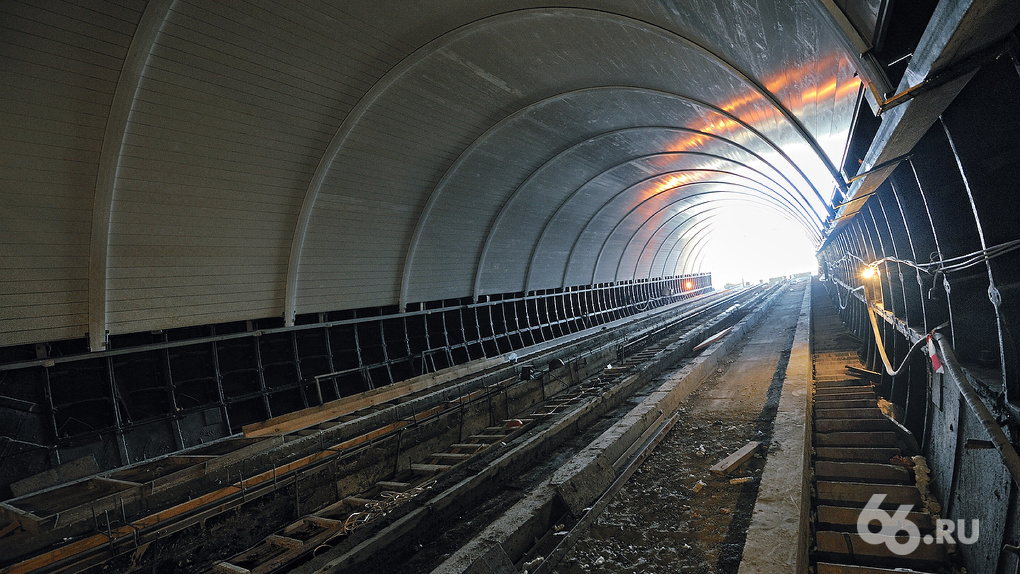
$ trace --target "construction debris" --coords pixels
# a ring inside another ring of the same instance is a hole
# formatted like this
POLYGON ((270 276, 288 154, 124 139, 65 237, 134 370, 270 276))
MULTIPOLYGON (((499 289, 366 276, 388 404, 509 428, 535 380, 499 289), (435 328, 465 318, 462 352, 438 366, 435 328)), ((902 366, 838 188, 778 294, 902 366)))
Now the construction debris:
POLYGON ((752 441, 747 444, 718 463, 709 469, 712 473, 721 476, 729 474, 749 459, 759 447, 761 443, 757 441, 752 441))

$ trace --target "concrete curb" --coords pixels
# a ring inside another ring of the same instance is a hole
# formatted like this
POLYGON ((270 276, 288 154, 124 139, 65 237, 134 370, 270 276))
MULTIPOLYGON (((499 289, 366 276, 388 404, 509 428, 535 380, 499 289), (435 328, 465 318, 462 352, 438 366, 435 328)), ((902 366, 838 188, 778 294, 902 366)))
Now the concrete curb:
POLYGON ((772 444, 764 467, 750 527, 748 531, 738 574, 769 574, 780 572, 799 574, 807 572, 810 498, 808 470, 810 453, 810 390, 812 379, 810 339, 811 313, 811 284, 806 289, 773 429, 772 444))

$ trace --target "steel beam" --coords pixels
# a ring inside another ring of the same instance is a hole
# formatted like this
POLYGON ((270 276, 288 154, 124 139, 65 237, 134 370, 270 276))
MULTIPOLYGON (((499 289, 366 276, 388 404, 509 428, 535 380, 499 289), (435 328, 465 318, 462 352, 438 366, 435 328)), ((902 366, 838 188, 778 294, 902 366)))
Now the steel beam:
MULTIPOLYGON (((912 90, 960 64, 975 54, 1003 41, 1020 21, 1020 4, 1012 0, 968 0, 958 1, 942 0, 937 7, 917 47, 897 90, 900 94, 912 90)), ((976 72, 978 68, 967 71, 956 71, 951 79, 920 93, 882 115, 882 123, 861 165, 859 173, 866 174, 851 185, 847 200, 837 213, 837 219, 819 250, 824 249, 830 239, 843 229, 868 198, 894 171, 903 157, 909 154, 976 72)))

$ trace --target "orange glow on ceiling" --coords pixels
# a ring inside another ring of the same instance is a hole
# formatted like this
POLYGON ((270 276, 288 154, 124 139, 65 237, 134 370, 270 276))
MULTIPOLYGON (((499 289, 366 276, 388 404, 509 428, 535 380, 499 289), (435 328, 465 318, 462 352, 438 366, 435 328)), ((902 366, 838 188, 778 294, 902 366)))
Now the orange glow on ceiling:
MULTIPOLYGON (((859 78, 853 77, 841 83, 838 77, 841 57, 837 52, 821 59, 809 68, 782 70, 771 76, 763 79, 763 86, 778 97, 783 89, 800 82, 812 75, 817 74, 816 70, 832 70, 833 76, 826 82, 803 91, 800 95, 802 104, 820 98, 842 98, 850 92, 857 90, 861 83, 859 78)), ((762 114, 753 112, 763 107, 771 111, 772 107, 765 97, 752 89, 717 105, 720 109, 752 126, 762 121, 762 114)), ((709 112, 711 117, 688 127, 694 130, 724 137, 738 132, 745 128, 740 122, 715 112, 709 112)), ((698 147, 706 142, 709 138, 700 134, 689 134, 675 140, 668 148, 673 151, 683 151, 698 147)))
POLYGON ((687 172, 675 174, 671 174, 662 179, 646 190, 642 195, 642 199, 646 199, 683 185, 688 184, 707 179, 711 173, 703 170, 693 170, 687 172))
MULTIPOLYGON (((779 115, 765 97, 756 91, 749 90, 716 105, 724 112, 705 110, 701 118, 686 127, 698 133, 686 133, 675 138, 665 147, 665 151, 681 152, 697 150, 714 138, 708 134, 737 141, 751 137, 744 124, 767 131, 774 118, 779 115)), ((771 93, 794 109, 813 103, 827 102, 834 103, 857 91, 862 83, 861 79, 855 76, 841 80, 841 73, 845 77, 847 62, 839 53, 833 53, 818 60, 811 65, 803 68, 783 70, 763 79, 762 83, 771 93), (816 84, 798 94, 783 94, 783 91, 819 76, 816 84)), ((695 170, 682 174, 673 174, 645 189, 641 196, 646 199, 685 184, 718 178, 718 172, 695 170)))

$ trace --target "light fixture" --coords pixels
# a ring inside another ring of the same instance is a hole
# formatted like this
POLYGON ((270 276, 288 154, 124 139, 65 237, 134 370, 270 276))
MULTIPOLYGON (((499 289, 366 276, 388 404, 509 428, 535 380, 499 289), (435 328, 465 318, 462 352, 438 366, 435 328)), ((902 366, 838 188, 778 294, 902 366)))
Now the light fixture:
POLYGON ((874 305, 881 308, 884 308, 883 292, 881 283, 878 279, 879 275, 878 269, 872 265, 868 265, 861 271, 862 283, 867 303, 874 305))

